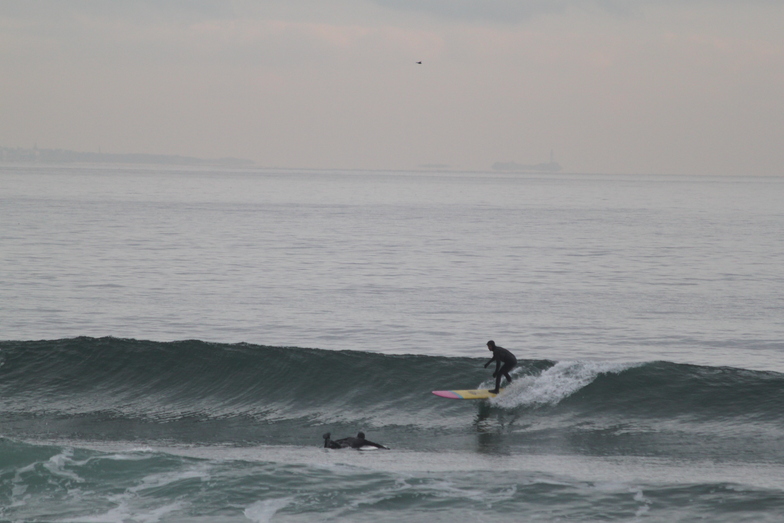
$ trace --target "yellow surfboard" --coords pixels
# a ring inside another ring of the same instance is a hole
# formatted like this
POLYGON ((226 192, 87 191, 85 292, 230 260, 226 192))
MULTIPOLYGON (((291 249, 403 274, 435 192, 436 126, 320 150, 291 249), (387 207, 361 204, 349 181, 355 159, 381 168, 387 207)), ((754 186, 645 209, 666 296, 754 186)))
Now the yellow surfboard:
MULTIPOLYGON (((432 391, 433 394, 437 396, 452 399, 487 399, 494 398, 497 394, 490 393, 489 390, 483 389, 474 389, 470 390, 448 390, 432 391)), ((502 392, 504 389, 500 389, 502 392)))

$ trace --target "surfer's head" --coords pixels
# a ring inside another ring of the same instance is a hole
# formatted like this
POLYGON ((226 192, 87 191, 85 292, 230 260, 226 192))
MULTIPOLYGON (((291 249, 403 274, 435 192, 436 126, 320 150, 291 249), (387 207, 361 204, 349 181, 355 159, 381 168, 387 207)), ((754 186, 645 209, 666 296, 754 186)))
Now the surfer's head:
POLYGON ((488 341, 486 345, 487 345, 488 349, 492 351, 495 347, 495 343, 493 340, 489 340, 491 341, 488 341))
POLYGON ((361 439, 365 439, 365 435, 364 432, 360 432, 357 434, 357 438, 361 439))

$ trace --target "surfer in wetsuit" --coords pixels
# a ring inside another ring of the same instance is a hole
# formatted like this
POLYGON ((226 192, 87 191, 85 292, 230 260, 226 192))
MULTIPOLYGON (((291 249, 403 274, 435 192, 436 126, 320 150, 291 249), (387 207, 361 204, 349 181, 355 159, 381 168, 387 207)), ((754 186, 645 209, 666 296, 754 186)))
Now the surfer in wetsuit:
POLYGON ((507 384, 511 383, 512 379, 509 373, 517 364, 517 358, 508 350, 496 345, 494 341, 490 339, 487 343, 488 350, 493 351, 493 358, 485 364, 484 368, 494 361, 496 362, 496 369, 492 376, 496 379, 495 390, 489 390, 489 393, 498 394, 501 378, 504 375, 507 380, 507 384))
POLYGON ((359 432, 356 437, 348 437, 337 440, 331 440, 331 433, 328 432, 323 435, 324 440, 324 448, 338 449, 347 448, 353 448, 358 449, 364 446, 372 446, 381 449, 385 449, 389 450, 389 448, 383 445, 375 443, 365 439, 365 435, 363 432, 359 432))

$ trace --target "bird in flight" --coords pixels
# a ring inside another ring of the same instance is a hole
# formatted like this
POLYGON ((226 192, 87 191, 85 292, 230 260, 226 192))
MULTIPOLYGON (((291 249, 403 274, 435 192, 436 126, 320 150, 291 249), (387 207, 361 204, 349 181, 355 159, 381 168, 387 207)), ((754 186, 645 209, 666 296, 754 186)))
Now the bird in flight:
POLYGON ((422 64, 422 61, 418 61, 415 63, 419 64, 422 64))

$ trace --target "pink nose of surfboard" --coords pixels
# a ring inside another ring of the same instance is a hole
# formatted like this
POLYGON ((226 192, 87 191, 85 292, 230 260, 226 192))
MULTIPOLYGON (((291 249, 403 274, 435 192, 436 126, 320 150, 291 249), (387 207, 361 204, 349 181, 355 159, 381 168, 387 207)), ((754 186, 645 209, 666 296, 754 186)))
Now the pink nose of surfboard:
POLYGON ((437 396, 452 399, 462 399, 462 397, 458 394, 453 391, 432 391, 433 394, 437 396))
POLYGON ((492 393, 486 389, 468 389, 466 390, 446 390, 432 391, 433 394, 440 397, 451 399, 473 400, 484 399, 490 399, 496 397, 496 394, 492 393))

